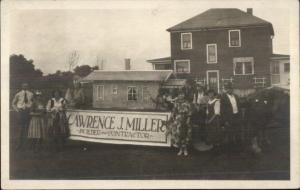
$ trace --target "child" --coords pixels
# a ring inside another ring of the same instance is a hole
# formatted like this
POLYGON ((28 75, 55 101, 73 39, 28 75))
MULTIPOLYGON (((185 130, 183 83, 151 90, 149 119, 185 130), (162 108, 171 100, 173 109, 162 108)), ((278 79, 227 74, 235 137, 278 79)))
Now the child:
POLYGON ((42 98, 41 97, 42 93, 39 91, 37 91, 34 95, 32 108, 31 109, 31 113, 30 111, 31 118, 28 130, 28 137, 31 141, 32 142, 31 146, 35 153, 36 152, 41 148, 43 138, 46 136, 46 130, 45 126, 44 119, 45 108, 42 102, 42 98))

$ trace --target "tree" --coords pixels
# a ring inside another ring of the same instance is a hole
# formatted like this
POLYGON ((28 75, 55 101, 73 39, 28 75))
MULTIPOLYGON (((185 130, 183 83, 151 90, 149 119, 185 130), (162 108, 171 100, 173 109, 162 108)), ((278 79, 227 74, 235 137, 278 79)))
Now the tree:
POLYGON ((77 66, 74 70, 74 74, 80 76, 80 77, 84 77, 88 75, 94 70, 98 70, 98 66, 91 67, 88 65, 83 65, 81 66, 77 66))
POLYGON ((13 87, 17 87, 23 82, 32 82, 37 80, 43 76, 43 72, 39 69, 35 69, 35 67, 33 63, 34 61, 31 59, 27 60, 22 54, 18 55, 13 54, 13 55, 10 56, 10 82, 12 86, 13 87))
POLYGON ((69 71, 72 71, 74 67, 78 64, 80 56, 79 55, 78 51, 74 50, 76 51, 72 51, 70 54, 68 58, 68 61, 67 62, 69 67, 69 71))

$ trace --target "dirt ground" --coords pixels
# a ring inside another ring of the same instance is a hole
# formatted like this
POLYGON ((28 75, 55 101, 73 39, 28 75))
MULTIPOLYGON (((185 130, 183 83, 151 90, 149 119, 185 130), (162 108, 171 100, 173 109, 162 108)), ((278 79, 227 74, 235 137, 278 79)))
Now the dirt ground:
POLYGON ((11 120, 10 133, 10 178, 13 179, 235 179, 239 180, 252 179, 260 180, 273 179, 288 180, 290 176, 290 162, 289 127, 285 126, 280 126, 272 127, 268 130, 272 144, 266 147, 261 155, 255 155, 249 151, 248 147, 243 147, 236 149, 231 148, 217 152, 213 151, 201 152, 192 149, 189 156, 176 156, 177 150, 169 147, 158 147, 142 146, 93 143, 80 141, 68 140, 65 149, 58 152, 48 149, 49 142, 38 152, 34 152, 27 147, 20 150, 15 150, 16 140, 16 136, 18 129, 15 120, 11 120))

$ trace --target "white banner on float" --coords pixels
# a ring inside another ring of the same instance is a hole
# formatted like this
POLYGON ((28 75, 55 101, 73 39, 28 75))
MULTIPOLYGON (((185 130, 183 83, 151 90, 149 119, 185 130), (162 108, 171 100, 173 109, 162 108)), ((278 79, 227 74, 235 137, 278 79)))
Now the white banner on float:
POLYGON ((70 133, 71 135, 69 139, 104 143, 142 145, 157 146, 171 146, 170 138, 167 134, 166 123, 170 116, 170 113, 166 112, 142 112, 120 111, 107 111, 85 110, 67 110, 66 114, 69 122, 70 133))

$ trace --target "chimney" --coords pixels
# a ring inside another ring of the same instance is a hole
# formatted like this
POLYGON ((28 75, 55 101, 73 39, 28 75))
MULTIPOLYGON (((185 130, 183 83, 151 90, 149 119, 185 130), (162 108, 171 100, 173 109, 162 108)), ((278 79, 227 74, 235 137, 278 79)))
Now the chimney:
POLYGON ((251 15, 253 15, 253 9, 251 8, 247 8, 247 13, 251 15))
POLYGON ((130 60, 131 59, 127 58, 125 60, 125 70, 130 70, 131 68, 130 64, 130 60))

